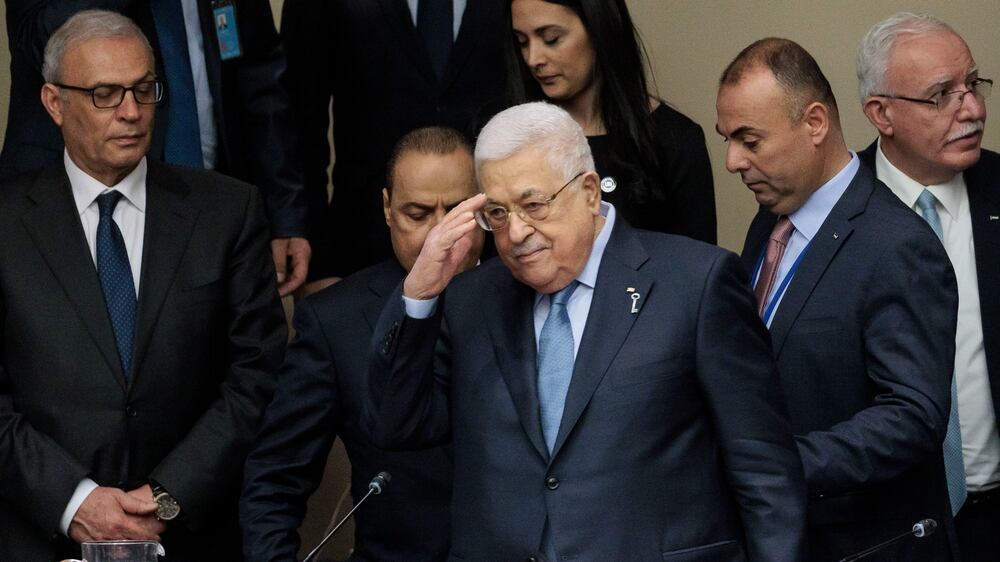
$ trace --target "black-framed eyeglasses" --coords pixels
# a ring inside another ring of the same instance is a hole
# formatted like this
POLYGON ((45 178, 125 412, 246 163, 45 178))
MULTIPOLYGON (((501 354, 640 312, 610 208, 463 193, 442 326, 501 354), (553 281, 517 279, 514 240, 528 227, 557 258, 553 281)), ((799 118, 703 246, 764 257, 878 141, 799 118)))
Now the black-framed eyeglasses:
MULTIPOLYGON (((513 211, 524 221, 536 222, 545 220, 551 212, 551 205, 558 195, 577 179, 583 176, 586 172, 580 172, 568 181, 550 196, 537 195, 529 197, 519 204, 513 204, 513 211)), ((493 203, 487 203, 483 208, 475 212, 476 223, 486 231, 496 231, 508 227, 510 210, 501 205, 493 203)))
POLYGON ((94 106, 98 108, 113 108, 119 106, 124 100, 125 93, 131 91, 136 102, 140 104, 155 104, 161 101, 164 93, 164 82, 157 80, 137 82, 129 87, 118 85, 102 85, 92 88, 87 88, 59 83, 53 83, 56 87, 83 92, 90 94, 94 106))
POLYGON ((982 99, 987 99, 992 91, 993 79, 977 78, 969 82, 966 90, 943 91, 929 98, 925 99, 885 94, 876 94, 876 96, 935 106, 939 112, 948 113, 959 109, 966 94, 972 93, 982 99))

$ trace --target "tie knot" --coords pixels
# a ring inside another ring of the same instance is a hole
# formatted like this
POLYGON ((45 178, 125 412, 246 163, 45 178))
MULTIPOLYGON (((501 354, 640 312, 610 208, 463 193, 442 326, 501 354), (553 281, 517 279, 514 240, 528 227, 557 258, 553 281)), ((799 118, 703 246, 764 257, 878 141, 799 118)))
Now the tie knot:
POLYGON ((568 301, 576 289, 579 285, 579 281, 573 280, 570 284, 552 295, 552 306, 565 306, 568 301))
POLYGON ((101 195, 96 199, 99 207, 99 212, 101 217, 107 217, 111 216, 116 206, 122 197, 122 195, 118 190, 113 190, 101 195))
POLYGON ((779 216, 779 218, 771 234, 770 239, 783 245, 786 245, 794 229, 794 226, 786 215, 779 216))
POLYGON ((920 194, 917 200, 918 208, 924 213, 932 211, 936 212, 935 204, 937 200, 933 193, 931 193, 928 189, 924 189, 920 194))

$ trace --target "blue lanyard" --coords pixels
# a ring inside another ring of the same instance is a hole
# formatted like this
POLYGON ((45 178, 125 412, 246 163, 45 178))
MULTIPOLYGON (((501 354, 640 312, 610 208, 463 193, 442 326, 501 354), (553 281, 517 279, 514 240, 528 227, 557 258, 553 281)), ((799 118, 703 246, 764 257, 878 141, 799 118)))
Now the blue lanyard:
MULTIPOLYGON (((769 326, 771 318, 773 315, 776 307, 791 280, 794 276, 809 247, 809 243, 807 243, 775 291, 764 312, 762 319, 765 325, 769 326)), ((762 263, 766 254, 766 245, 756 264, 754 286, 759 280, 759 276, 762 263)))

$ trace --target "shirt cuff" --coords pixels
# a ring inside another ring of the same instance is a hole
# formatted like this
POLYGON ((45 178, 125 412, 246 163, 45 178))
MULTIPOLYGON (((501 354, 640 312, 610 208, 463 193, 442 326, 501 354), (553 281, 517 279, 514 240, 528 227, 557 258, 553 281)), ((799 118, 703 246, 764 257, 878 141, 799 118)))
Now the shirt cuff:
POLYGON ((403 295, 404 304, 406 315, 411 318, 419 320, 428 318, 435 313, 438 297, 434 297, 426 300, 420 300, 407 297, 403 295))
POLYGON ((89 478, 84 478, 78 484, 60 520, 60 529, 63 534, 68 536, 69 527, 79 508, 92 491, 98 487, 98 484, 89 478))

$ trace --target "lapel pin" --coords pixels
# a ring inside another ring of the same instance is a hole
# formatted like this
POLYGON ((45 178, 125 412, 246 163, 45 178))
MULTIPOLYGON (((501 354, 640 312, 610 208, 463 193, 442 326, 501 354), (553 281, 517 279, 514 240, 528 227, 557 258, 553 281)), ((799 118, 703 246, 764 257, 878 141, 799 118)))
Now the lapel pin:
POLYGON ((989 215, 989 220, 992 221, 996 221, 1000 220, 1000 216, 996 215, 989 215))
POLYGON ((833 239, 839 239, 839 234, 835 232, 833 234, 833 239))
POLYGON ((625 292, 629 293, 630 297, 632 301, 630 311, 630 313, 634 314, 638 313, 638 302, 641 297, 634 287, 627 287, 625 292))
POLYGON ((617 188, 617 184, 616 180, 612 177, 608 176, 603 178, 600 182, 600 188, 602 192, 607 193, 613 192, 617 188))

